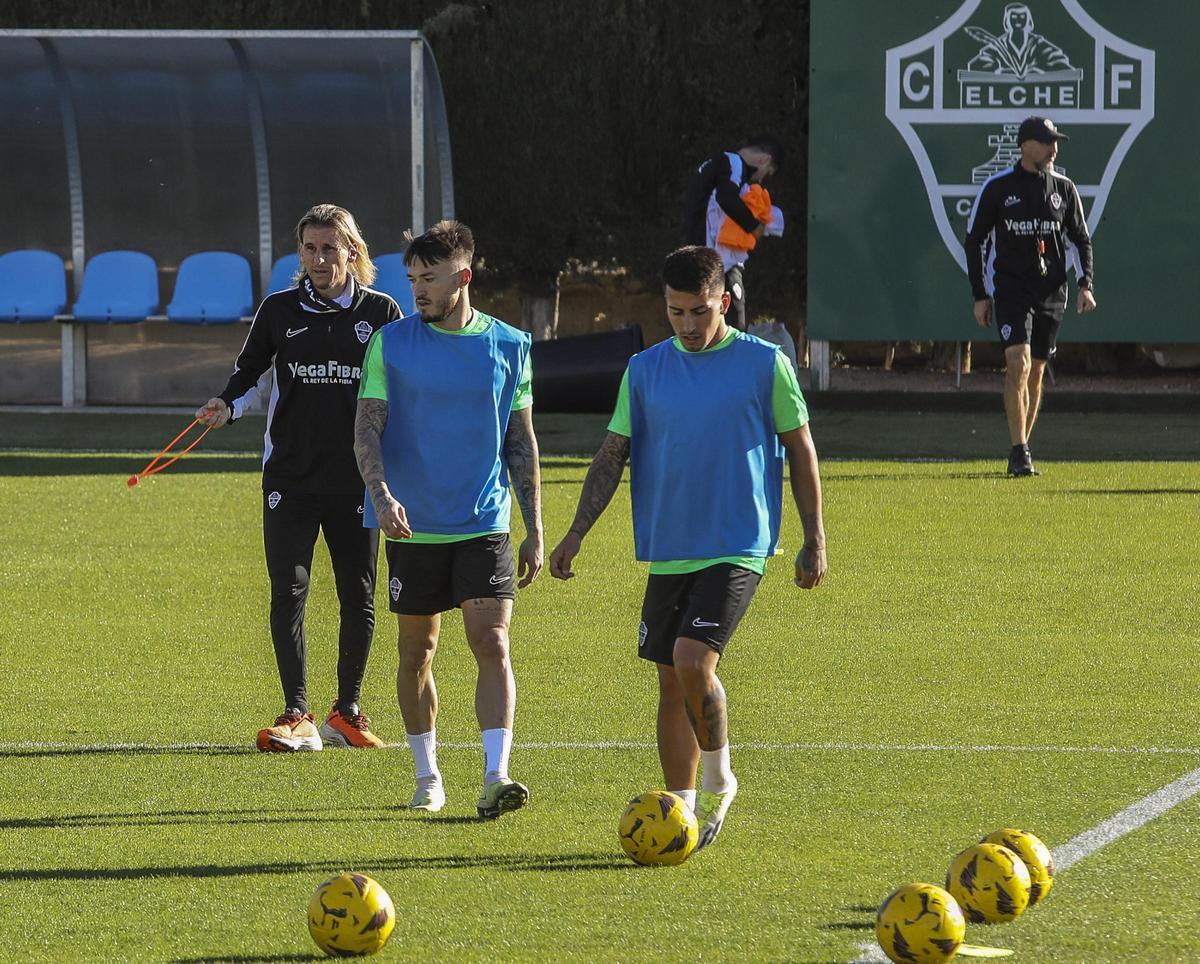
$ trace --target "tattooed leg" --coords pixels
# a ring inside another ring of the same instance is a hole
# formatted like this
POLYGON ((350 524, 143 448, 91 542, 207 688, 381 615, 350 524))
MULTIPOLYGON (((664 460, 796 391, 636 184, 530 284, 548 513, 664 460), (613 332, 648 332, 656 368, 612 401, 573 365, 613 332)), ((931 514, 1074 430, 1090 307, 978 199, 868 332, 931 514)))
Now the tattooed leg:
POLYGON ((731 769, 726 698, 725 692, 715 672, 719 656, 716 652, 698 640, 682 637, 676 640, 674 651, 675 666, 684 694, 685 707, 697 741, 703 768, 701 790, 697 802, 697 816, 702 824, 700 846, 709 843, 719 831, 730 803, 737 791, 738 782, 731 769))

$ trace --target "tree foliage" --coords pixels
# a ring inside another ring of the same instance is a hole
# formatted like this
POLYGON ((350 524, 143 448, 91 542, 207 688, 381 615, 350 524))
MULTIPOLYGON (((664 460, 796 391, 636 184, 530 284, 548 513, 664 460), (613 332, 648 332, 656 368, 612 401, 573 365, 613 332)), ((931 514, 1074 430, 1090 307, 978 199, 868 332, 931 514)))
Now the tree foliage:
POLYGON ((248 29, 424 29, 436 55, 449 117, 458 213, 475 229, 489 269, 530 289, 545 288, 572 262, 622 268, 650 282, 666 253, 681 241, 681 200, 688 175, 706 156, 740 146, 749 135, 768 131, 782 140, 788 151, 785 169, 767 185, 789 222, 786 238, 762 244, 749 265, 753 313, 768 311, 790 316, 803 298, 808 86, 808 0, 597 0, 587 3, 552 0, 495 0, 486 3, 449 0, 333 0, 317 5, 280 0, 199 3, 192 0, 84 0, 67 5, 47 0, 16 0, 0 7, 0 20, 5 26, 248 29))
POLYGON ((791 227, 784 241, 763 244, 752 265, 757 302, 797 301, 803 273, 803 228, 806 217, 807 4, 769 0, 745 4, 702 0, 655 2, 615 0, 597 4, 565 4, 551 0, 507 0, 458 19, 447 30, 429 29, 445 88, 454 141, 457 198, 463 217, 477 221, 497 268, 532 281, 561 269, 570 259, 624 267, 648 280, 656 276, 664 254, 681 242, 681 201, 688 176, 704 158, 723 149, 735 149, 754 133, 771 132, 784 141, 790 155, 784 172, 769 184, 791 227))

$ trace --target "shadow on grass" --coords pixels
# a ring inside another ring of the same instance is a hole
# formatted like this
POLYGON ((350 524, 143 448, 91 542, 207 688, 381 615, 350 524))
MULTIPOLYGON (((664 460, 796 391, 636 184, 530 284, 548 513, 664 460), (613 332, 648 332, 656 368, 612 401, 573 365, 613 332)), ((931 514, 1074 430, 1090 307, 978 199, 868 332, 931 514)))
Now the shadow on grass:
POLYGON ((819 928, 826 931, 841 932, 856 932, 861 934, 865 932, 874 933, 877 907, 858 903, 842 909, 852 914, 865 916, 856 919, 833 921, 820 924, 819 928))
MULTIPOLYGON (((439 824, 450 826, 486 823, 493 823, 494 820, 485 820, 477 816, 433 814, 423 811, 411 811, 416 815, 420 817, 424 823, 439 824)), ((411 810, 407 807, 402 807, 403 810, 411 810)))
MULTIPOLYGON (((65 455, 59 454, 0 453, 0 477, 29 477, 114 475, 114 484, 125 486, 125 479, 143 469, 155 453, 98 454, 65 455)), ((183 458, 165 471, 171 474, 200 474, 242 472, 260 472, 262 464, 261 456, 252 454, 240 455, 231 454, 198 458, 183 458)), ((142 485, 154 481, 148 478, 142 485)))
POLYGON ((551 457, 541 456, 538 463, 542 469, 554 469, 565 468, 576 469, 581 473, 585 473, 590 463, 590 456, 581 456, 577 458, 551 457))
POLYGON ((113 744, 94 746, 32 746, 27 748, 17 747, 0 750, 0 758, 25 758, 118 755, 180 755, 219 756, 260 754, 256 747, 239 745, 213 746, 208 745, 186 746, 150 746, 113 744))
POLYGON ((992 471, 962 472, 946 472, 926 471, 887 473, 839 473, 835 467, 823 466, 822 475, 826 481, 856 481, 874 482, 878 481, 897 482, 932 480, 942 481, 949 480, 983 480, 1008 478, 1007 473, 1003 468, 992 471))
MULTIPOLYGON (((87 813, 0 819, 0 830, 53 829, 57 830, 132 827, 172 826, 206 824, 234 825, 245 824, 286 824, 327 823, 334 819, 367 821, 378 820, 394 820, 401 814, 408 813, 408 807, 339 807, 311 813, 298 812, 293 808, 272 810, 262 808, 213 810, 173 810, 150 812, 127 812, 87 813)), ((462 823, 478 823, 480 819, 463 817, 462 823)))
POLYGON ((1076 495, 1112 495, 1135 496, 1166 495, 1200 495, 1200 489, 1196 488, 1141 488, 1119 489, 1090 489, 1068 490, 1063 494, 1076 495))
POLYGON ((140 867, 54 868, 0 868, 0 881, 152 880, 167 878, 222 878, 267 875, 330 875, 343 872, 350 862, 359 873, 488 869, 513 872, 579 871, 636 871, 642 869, 630 861, 605 852, 560 854, 485 854, 399 857, 357 857, 350 861, 308 861, 238 864, 157 865, 140 867))
POLYGON ((176 958, 171 960, 171 964, 251 964, 256 961, 265 964, 272 962, 301 962, 324 961, 329 959, 323 954, 277 954, 275 955, 234 955, 210 956, 190 958, 176 958))

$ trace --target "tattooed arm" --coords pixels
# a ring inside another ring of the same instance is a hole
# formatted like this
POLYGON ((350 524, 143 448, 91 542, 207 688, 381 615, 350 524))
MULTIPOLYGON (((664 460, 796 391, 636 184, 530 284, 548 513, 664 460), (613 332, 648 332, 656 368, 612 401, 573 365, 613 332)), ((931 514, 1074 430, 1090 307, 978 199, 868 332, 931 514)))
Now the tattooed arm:
POLYGON ((511 413, 510 419, 504 442, 504 455, 510 480, 520 507, 527 534, 518 552, 518 588, 525 588, 538 576, 543 564, 543 531, 541 511, 539 452, 532 419, 532 407, 528 406, 511 413))
POLYGON ((825 537, 822 516, 822 501, 817 454, 807 424, 787 432, 780 433, 779 438, 785 449, 789 470, 792 494, 799 513, 804 533, 804 542, 795 562, 795 583, 805 589, 817 586, 826 572, 825 537))
POLYGON ((388 418, 388 404, 386 400, 371 398, 358 399, 354 431, 354 451, 359 470, 365 484, 381 528, 385 535, 392 538, 408 538, 412 535, 403 506, 393 498, 387 485, 382 453, 381 437, 388 418))
POLYGON ((551 555, 551 574, 557 578, 568 579, 572 577, 571 562, 578 553, 583 539, 609 504, 620 482, 630 451, 630 439, 620 434, 609 432, 588 469, 574 520, 567 534, 551 555))

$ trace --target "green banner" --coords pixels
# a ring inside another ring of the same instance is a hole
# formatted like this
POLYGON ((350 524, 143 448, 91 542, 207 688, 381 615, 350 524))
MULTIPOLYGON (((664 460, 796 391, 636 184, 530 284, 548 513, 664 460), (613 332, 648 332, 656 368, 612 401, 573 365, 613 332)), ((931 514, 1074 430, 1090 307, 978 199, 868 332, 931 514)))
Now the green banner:
POLYGON ((1200 134, 1193 104, 1197 89, 1193 39, 1200 33, 1200 3, 1111 0, 908 0, 904 3, 812 0, 808 269, 808 336, 816 340, 968 340, 990 336, 974 324, 962 242, 972 202, 985 179, 1020 158, 1015 133, 1020 120, 1032 114, 1048 115, 1072 139, 1061 145, 1056 166, 1078 185, 1094 241, 1097 311, 1081 318, 1070 307, 1059 341, 1200 342, 1200 314, 1188 292, 1200 266, 1194 239, 1200 208, 1200 134))

